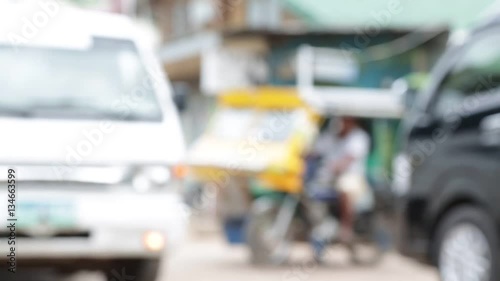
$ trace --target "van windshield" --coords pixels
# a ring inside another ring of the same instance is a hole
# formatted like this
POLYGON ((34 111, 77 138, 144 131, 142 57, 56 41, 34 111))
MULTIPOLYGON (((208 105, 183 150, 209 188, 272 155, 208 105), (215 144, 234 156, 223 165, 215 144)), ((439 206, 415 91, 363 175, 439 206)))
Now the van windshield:
POLYGON ((92 119, 150 121, 162 121, 161 110, 155 95, 154 85, 160 77, 153 77, 144 66, 132 41, 106 38, 94 38, 91 48, 81 50, 34 47, 24 47, 0 46, 0 116, 11 116, 31 118, 39 117, 44 118, 92 119))

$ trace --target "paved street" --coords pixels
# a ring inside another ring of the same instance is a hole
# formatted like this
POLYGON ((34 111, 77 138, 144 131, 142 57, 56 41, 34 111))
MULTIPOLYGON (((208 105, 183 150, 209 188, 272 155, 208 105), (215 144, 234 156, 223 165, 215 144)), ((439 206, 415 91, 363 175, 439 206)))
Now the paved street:
POLYGON ((346 281, 378 280, 389 281, 437 281, 436 275, 433 270, 404 259, 394 254, 387 256, 381 265, 371 268, 362 268, 351 266, 347 261, 347 254, 340 248, 332 248, 324 265, 319 267, 310 263, 309 248, 305 245, 298 245, 294 248, 292 261, 290 265, 276 268, 270 267, 264 267, 258 268, 251 266, 247 263, 247 253, 245 248, 228 246, 222 239, 215 237, 208 238, 194 238, 178 252, 170 261, 168 272, 164 272, 162 280, 177 281, 195 280, 212 281, 255 281, 276 280, 304 281, 308 280, 321 281, 341 280, 346 281))
MULTIPOLYGON (((379 266, 362 268, 353 266, 348 263, 347 253, 341 248, 332 248, 328 253, 325 265, 318 266, 311 263, 310 251, 306 244, 294 246, 292 259, 289 265, 278 267, 255 267, 248 264, 247 259, 247 252, 244 246, 229 246, 218 235, 202 235, 193 236, 184 244, 162 268, 161 277, 158 281, 240 281, 265 281, 269 280, 276 281, 329 281, 333 280, 350 281, 376 280, 385 281, 437 281, 436 274, 432 269, 422 266, 393 254, 386 256, 383 262, 379 266)), ((104 281, 99 273, 83 273, 67 280, 60 281, 104 281)), ((15 280, 24 281, 56 281, 54 276, 39 277, 26 279, 22 278, 15 280)))

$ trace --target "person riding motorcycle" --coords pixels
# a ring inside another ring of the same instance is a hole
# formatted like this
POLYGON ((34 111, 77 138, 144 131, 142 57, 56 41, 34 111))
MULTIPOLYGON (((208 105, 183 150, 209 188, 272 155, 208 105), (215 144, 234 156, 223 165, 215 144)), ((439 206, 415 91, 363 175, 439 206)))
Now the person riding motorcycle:
POLYGON ((324 250, 329 241, 334 238, 337 227, 336 221, 329 212, 329 204, 334 200, 338 201, 340 214, 340 240, 347 245, 351 244, 353 237, 353 229, 356 214, 372 207, 374 200, 372 192, 366 179, 366 163, 370 148, 370 137, 360 126, 357 119, 350 117, 341 117, 338 124, 331 122, 328 127, 317 139, 308 158, 308 165, 316 165, 315 169, 310 169, 306 177, 306 188, 310 198, 309 207, 309 215, 313 225, 313 230, 311 234, 311 240, 313 244, 315 259, 321 261, 324 250))

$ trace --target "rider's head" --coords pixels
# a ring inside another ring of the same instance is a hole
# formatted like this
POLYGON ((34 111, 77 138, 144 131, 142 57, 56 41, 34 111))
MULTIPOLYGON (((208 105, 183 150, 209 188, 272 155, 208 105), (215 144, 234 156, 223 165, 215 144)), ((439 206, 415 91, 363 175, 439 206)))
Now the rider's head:
POLYGON ((339 130, 338 132, 339 136, 343 137, 345 136, 354 129, 358 127, 358 121, 356 118, 352 117, 346 117, 348 116, 340 118, 340 125, 339 130))

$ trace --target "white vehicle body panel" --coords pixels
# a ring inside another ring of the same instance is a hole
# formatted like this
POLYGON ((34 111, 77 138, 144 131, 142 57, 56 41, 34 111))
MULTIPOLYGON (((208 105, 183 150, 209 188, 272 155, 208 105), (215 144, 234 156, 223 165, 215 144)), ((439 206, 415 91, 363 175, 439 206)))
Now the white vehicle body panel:
MULTIPOLYGON (((188 213, 179 196, 175 192, 177 182, 169 182, 159 191, 138 193, 124 177, 132 168, 158 165, 166 167, 178 164, 184 157, 185 145, 177 112, 171 98, 171 88, 151 49, 137 38, 134 24, 126 17, 97 12, 81 11, 60 3, 58 12, 48 16, 49 20, 43 28, 38 28, 32 38, 28 38, 20 43, 11 39, 16 35, 22 36, 25 23, 23 19, 32 20, 36 13, 44 12, 35 0, 29 5, 21 5, 0 3, 0 45, 10 44, 13 52, 20 46, 78 49, 87 48, 92 37, 119 38, 135 42, 146 69, 154 80, 154 91, 163 115, 162 122, 148 122, 144 121, 24 118, 0 116, 0 128, 4 134, 0 141, 0 183, 5 187, 9 168, 16 170, 16 216, 24 204, 54 205, 62 202, 72 210, 72 225, 63 228, 47 225, 24 227, 20 224, 16 230, 27 237, 19 237, 16 242, 19 256, 26 258, 112 258, 162 257, 164 252, 149 252, 143 244, 143 236, 146 231, 159 231, 166 239, 166 251, 180 243, 186 229, 188 213), (87 232, 89 237, 69 237, 61 238, 54 236, 62 230, 72 232, 87 232)), ((3 226, 1 232, 6 232, 8 196, 6 188, 0 190, 0 219, 3 226)), ((5 259, 8 247, 0 247, 0 255, 5 259)), ((1 245, 7 245, 6 238, 0 238, 1 245)))

